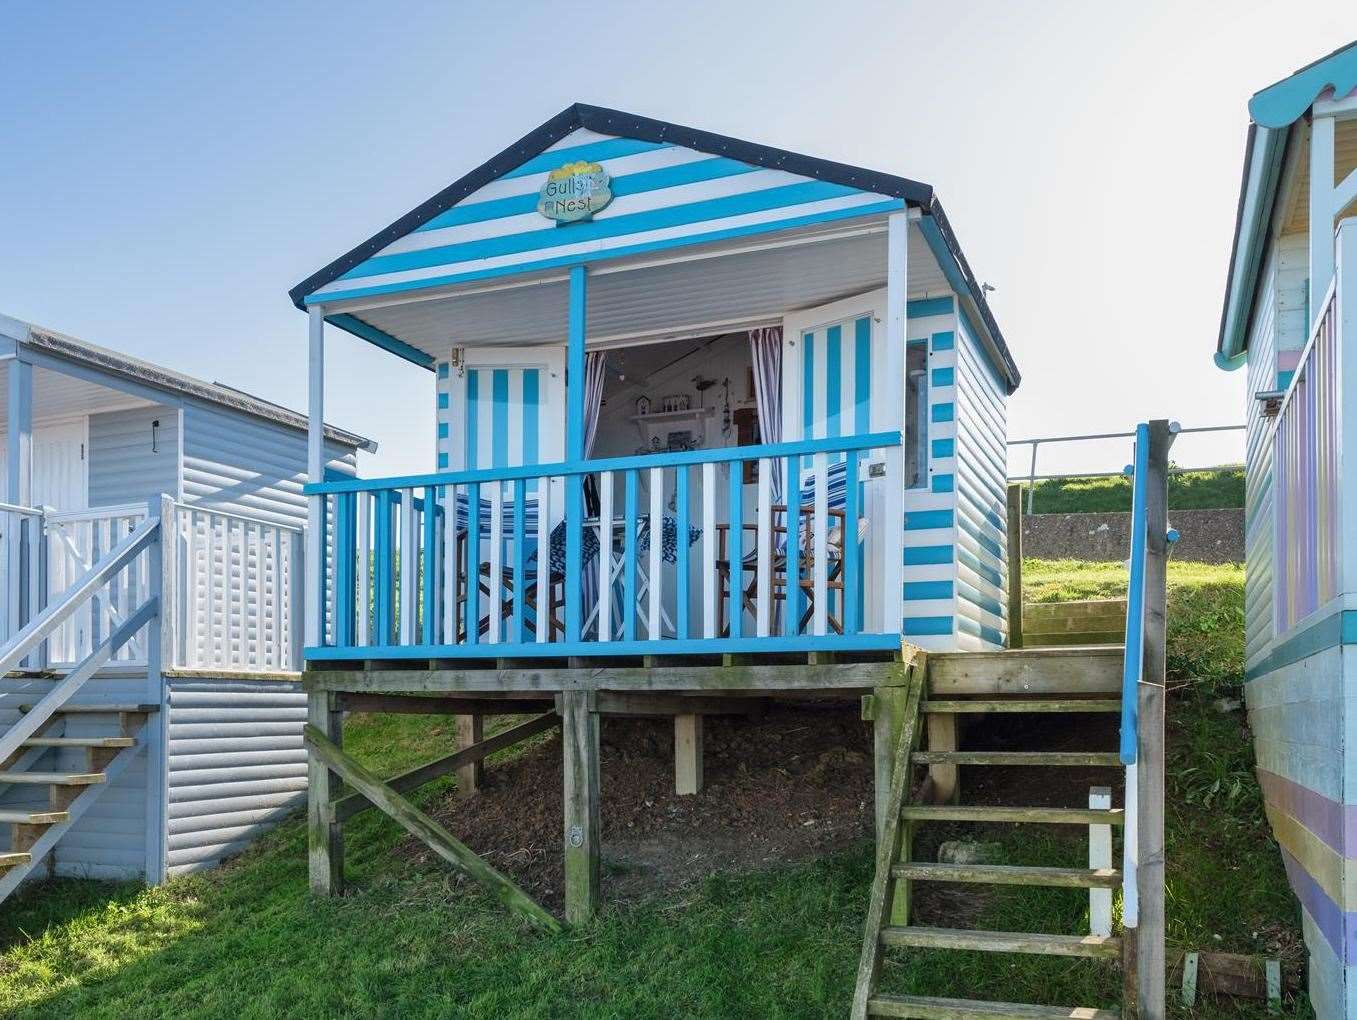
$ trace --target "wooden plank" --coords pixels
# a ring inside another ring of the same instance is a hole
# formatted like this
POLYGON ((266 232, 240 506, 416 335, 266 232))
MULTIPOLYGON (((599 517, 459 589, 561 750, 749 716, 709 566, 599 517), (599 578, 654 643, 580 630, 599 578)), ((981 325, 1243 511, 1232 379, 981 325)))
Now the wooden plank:
POLYGON ((452 836, 449 832, 357 762, 348 756, 316 726, 308 724, 304 731, 306 741, 313 755, 408 831, 426 844, 436 853, 466 875, 486 887, 510 911, 551 932, 559 932, 560 924, 517 885, 452 836))
POLYGON ((1167 420, 1151 420, 1146 492, 1147 534, 1144 582, 1144 626, 1142 672, 1140 684, 1137 763, 1138 859, 1136 878, 1139 902, 1136 958, 1139 1011, 1150 1020, 1159 1020, 1166 1015, 1165 898, 1165 783, 1164 728, 1166 670, 1166 585, 1168 512, 1167 493, 1169 451, 1177 431, 1167 420))
POLYGON ((1114 809, 1105 811, 1080 808, 988 806, 982 805, 911 805, 903 809, 904 816, 916 821, 951 821, 993 823, 1020 823, 1085 825, 1096 824, 1124 825, 1124 810, 1114 809))
POLYGON ((1121 694, 1123 649, 1100 647, 1027 648, 992 652, 936 653, 930 656, 929 674, 930 694, 942 698, 967 695, 1121 694))
POLYGON ((1121 872, 1110 868, 1091 869, 1001 865, 960 865, 920 862, 895 865, 896 878, 929 881, 979 884, 1020 885, 1110 890, 1121 883, 1121 872))
POLYGON ((106 777, 102 772, 82 773, 42 772, 26 771, 18 772, 17 771, 0 772, 0 784, 35 785, 43 785, 73 787, 102 784, 106 782, 106 777))
POLYGON ((63 811, 35 811, 23 809, 6 809, 0 811, 0 824, 20 824, 43 825, 56 824, 68 820, 70 813, 63 811))
MULTIPOLYGON (((484 717, 478 713, 473 714, 460 714, 455 717, 456 740, 459 749, 468 749, 476 746, 484 741, 484 717)), ((484 779, 484 767, 482 758, 475 758, 456 768, 457 796, 464 798, 472 796, 479 792, 484 779)))
POLYGON ((507 669, 450 666, 433 669, 308 670, 303 678, 307 689, 380 693, 477 693, 528 692, 553 693, 574 690, 661 692, 867 690, 877 687, 902 685, 909 668, 907 663, 882 661, 823 664, 748 664, 677 666, 654 669, 630 665, 585 667, 523 666, 507 669))
MULTIPOLYGON (((880 970, 881 945, 880 934, 889 912, 895 910, 898 887, 904 885, 895 879, 892 870, 909 824, 894 806, 903 805, 909 796, 911 775, 910 754, 913 748, 926 664, 921 652, 916 668, 911 669, 903 705, 899 706, 899 726, 894 744, 885 814, 877 834, 876 866, 869 901, 851 1011, 852 1020, 864 1020, 868 1013, 868 1004, 875 992, 880 970)), ((880 699, 883 694, 893 700, 901 696, 895 691, 877 691, 877 747, 891 739, 891 721, 882 722, 883 709, 880 699)))
MULTIPOLYGON (((343 844, 341 822, 332 817, 331 804, 341 786, 323 757, 313 749, 308 755, 308 869, 310 890, 316 895, 337 896, 342 893, 343 877, 343 844)), ((322 691, 313 691, 308 694, 308 731, 313 731, 337 752, 342 745, 342 713, 338 711, 333 693, 322 691)))
MULTIPOLYGON (((600 805, 599 720, 590 691, 569 691, 561 694, 559 703, 563 729, 564 873, 565 922, 572 926, 586 924, 595 917, 600 903, 600 861, 601 839, 600 805)), ((627 598, 634 598, 634 593, 628 591, 627 598)))
POLYGON ((689 695, 609 692, 601 691, 596 693, 596 711, 601 715, 656 717, 664 718, 685 715, 746 715, 753 711, 766 710, 767 699, 756 697, 708 697, 689 695))
POLYGON ((1123 598, 1050 602, 1024 603, 1024 621, 1040 623, 1083 618, 1119 617, 1124 619, 1127 611, 1127 599, 1123 598))
MULTIPOLYGON (((931 752, 955 752, 958 747, 958 717, 954 714, 931 712, 926 717, 928 746, 931 752)), ((929 775, 933 782, 931 799, 936 803, 951 803, 960 799, 959 768, 956 764, 936 764, 929 767, 929 775)))
MULTIPOLYGON (((1088 848, 1088 860, 1090 869, 1111 869, 1113 860, 1112 827, 1108 824, 1089 825, 1088 848)), ((1111 889, 1090 889, 1090 934, 1110 936, 1112 932, 1113 899, 1111 889)), ((1106 810, 1112 807, 1111 787, 1099 786, 1090 788, 1088 805, 1091 810, 1106 810)))
POLYGON ((894 947, 924 948, 1114 959, 1120 955, 1120 939, 1088 935, 1062 935, 921 927, 905 927, 891 926, 881 930, 882 943, 894 947))
POLYGON ((921 710, 927 713, 959 714, 1032 713, 1119 713, 1121 709, 1119 700, 1101 699, 1029 699, 1016 698, 1004 700, 977 699, 973 700, 931 700, 924 703, 921 710))
MULTIPOLYGON (((560 720, 554 710, 499 732, 472 746, 464 748, 399 775, 387 781, 386 785, 399 793, 406 793, 471 763, 482 761, 492 754, 559 725, 560 720)), ((373 806, 362 794, 350 794, 335 801, 332 807, 333 818, 341 823, 373 806)))
POLYGON ((703 716, 699 714, 683 714, 674 717, 675 777, 676 795, 694 795, 700 792, 703 786, 703 716))
POLYGON ((1008 643, 1009 648, 1021 648, 1024 644, 1024 623, 1022 586, 1022 492, 1020 484, 1010 484, 1007 489, 1006 520, 1007 541, 1006 546, 1007 577, 1008 643))
POLYGON ((1086 1007, 1047 1006, 909 995, 882 995, 871 999, 869 1010, 871 1016, 906 1018, 910 1020, 1122 1020, 1120 1011, 1086 1007))
POLYGON ((1120 648, 1124 646, 1125 635, 1124 628, 1115 630, 1081 631, 1062 634, 1028 632, 1025 639, 1028 648, 1072 646, 1085 646, 1112 645, 1120 648))
POLYGON ((547 698, 464 698, 348 693, 339 694, 339 705, 342 710, 350 712, 394 713, 405 714, 444 714, 451 715, 480 713, 488 715, 535 714, 554 710, 554 700, 547 698))
POLYGON ((1040 766, 1068 766, 1117 767, 1121 764, 1119 754, 1107 752, 1012 752, 990 751, 960 751, 956 752, 916 752, 913 756, 913 761, 919 764, 954 763, 960 765, 988 765, 1011 766, 1027 765, 1040 766))

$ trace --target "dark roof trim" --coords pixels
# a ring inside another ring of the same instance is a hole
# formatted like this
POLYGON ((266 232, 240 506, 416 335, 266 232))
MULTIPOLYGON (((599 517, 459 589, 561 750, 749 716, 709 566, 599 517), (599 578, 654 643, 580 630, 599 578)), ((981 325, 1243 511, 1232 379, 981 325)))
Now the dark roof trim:
MULTIPOLYGON (((35 325, 13 320, 25 335, 14 338, 18 343, 71 362, 159 390, 193 398, 304 432, 308 429, 308 418, 299 412, 221 383, 209 383, 175 371, 35 325)), ((375 453, 378 445, 371 439, 325 424, 326 439, 353 448, 375 453)))
MULTIPOLYGON (((1012 391, 1021 378, 1000 331, 931 186, 913 180, 606 108, 577 102, 293 288, 288 293, 297 308, 305 309, 304 299, 319 288, 329 284, 392 243, 543 151, 580 127, 606 134, 674 144, 768 168, 777 169, 897 198, 919 208, 934 218, 985 327, 1000 355, 1001 366, 1012 391)), ((329 321, 367 339, 372 339, 336 317, 329 321)), ((387 341, 373 341, 391 350, 387 341)))

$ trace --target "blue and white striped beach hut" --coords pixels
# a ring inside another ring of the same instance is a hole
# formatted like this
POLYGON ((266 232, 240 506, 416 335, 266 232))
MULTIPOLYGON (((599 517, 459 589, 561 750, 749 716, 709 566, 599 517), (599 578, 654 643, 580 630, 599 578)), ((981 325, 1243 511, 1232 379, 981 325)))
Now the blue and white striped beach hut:
POLYGON ((326 325, 348 331, 432 373, 438 457, 425 476, 312 482, 311 540, 319 547, 328 520, 340 559, 332 577, 312 576, 311 606, 332 605, 333 613, 312 619, 307 655, 314 660, 478 657, 492 644, 501 656, 898 649, 902 638, 935 650, 992 650, 1006 643, 1005 404, 1020 375, 932 187, 923 183, 611 110, 575 104, 292 289, 292 300, 310 316, 313 423, 323 412, 322 352, 326 325))

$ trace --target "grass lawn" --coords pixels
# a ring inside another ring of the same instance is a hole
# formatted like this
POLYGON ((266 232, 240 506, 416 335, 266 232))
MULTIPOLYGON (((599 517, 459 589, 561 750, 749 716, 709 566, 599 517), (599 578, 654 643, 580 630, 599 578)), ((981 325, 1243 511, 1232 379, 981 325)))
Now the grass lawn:
MULTIPOLYGON (((1033 513, 1129 512, 1131 508, 1131 486, 1129 478, 1122 476, 1103 477, 1071 477, 1041 480, 1036 483, 1033 504, 1033 513)), ((1172 474, 1169 483, 1169 506, 1172 510, 1239 508, 1244 506, 1244 474, 1242 468, 1221 468, 1172 474)), ((1024 484, 1024 502, 1027 488, 1024 484)))
MULTIPOLYGON (((857 962, 872 860, 867 844, 808 864, 713 877, 668 897, 610 908, 588 929, 553 937, 534 933, 445 868, 392 855, 401 833, 375 811, 356 818, 345 835, 350 894, 337 901, 312 901, 306 890, 303 823, 288 822, 228 868, 154 888, 64 881, 26 892, 0 909, 0 1015, 20 1017, 601 1017, 825 1017, 845 1014, 857 962)), ((1298 913, 1264 822, 1241 713, 1220 713, 1211 702, 1239 687, 1241 570, 1171 564, 1171 668, 1179 686, 1171 711, 1168 905, 1171 939, 1179 946, 1284 955, 1291 970, 1300 965, 1298 913)), ((1119 974, 1106 965, 1064 959, 930 952, 891 954, 884 987, 933 994, 1106 1005, 1116 1003, 1119 974)), ((451 726, 414 716, 350 719, 346 746, 380 772, 393 773, 452 747, 451 726)), ((1079 891, 1002 888, 974 902, 977 927, 1078 932, 1087 922, 1087 897, 1079 891)), ((1025 567, 1036 598, 1116 595, 1115 566, 1030 562, 1025 567)), ((1044 828, 991 827, 1023 862, 1078 865, 1083 845, 1044 828)), ((1228 1001, 1198 1006, 1196 1017, 1264 1017, 1265 1009, 1228 1001)), ((448 793, 451 779, 421 792, 423 802, 448 793)), ((1284 1016, 1310 1015, 1304 1001, 1288 1000, 1284 1016)))

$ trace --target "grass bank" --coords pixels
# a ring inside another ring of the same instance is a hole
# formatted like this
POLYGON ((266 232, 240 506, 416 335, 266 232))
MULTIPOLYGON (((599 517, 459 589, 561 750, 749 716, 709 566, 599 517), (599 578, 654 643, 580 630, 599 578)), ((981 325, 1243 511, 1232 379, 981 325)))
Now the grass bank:
MULTIPOLYGON (((351 893, 338 901, 315 901, 306 892, 303 824, 288 822, 228 868, 154 888, 64 881, 27 891, 0 911, 0 1014, 23 1018, 277 1017, 655 1018, 671 1016, 809 1018, 844 1015, 851 992, 872 865, 867 844, 810 863, 712 877, 663 897, 605 910, 598 923, 555 938, 534 934, 445 869, 393 853, 401 833, 372 811, 354 820, 345 839, 351 893)), ((1242 575, 1237 568, 1171 564, 1170 662, 1178 689, 1171 706, 1168 904, 1171 940, 1178 946, 1283 955, 1292 973, 1300 966, 1298 915, 1264 822, 1241 713, 1217 711, 1214 700, 1238 687, 1242 575)), ((924 993, 1090 1004, 1116 1003, 1118 975, 1105 965, 1057 959, 920 952, 891 955, 888 986, 924 993)), ((975 925, 1012 930, 1076 931, 1087 924, 1087 897, 1077 891, 1001 888, 986 896, 968 891, 930 904, 933 924, 955 912, 975 925)), ((346 746, 379 771, 391 774, 452 746, 452 728, 423 717, 359 717, 348 722, 346 746)), ((1116 595, 1118 567, 1031 562, 1025 568, 1039 598, 1116 595)), ((1079 865, 1083 842, 1030 828, 996 827, 986 836, 1003 843, 1016 862, 1079 865)), ((1264 1017, 1264 1008, 1228 1002, 1200 1004, 1194 1017, 1264 1017)), ((421 792, 423 803, 448 794, 450 779, 421 792)), ((1309 1016, 1304 1000, 1292 998, 1283 1016, 1309 1016)))
MULTIPOLYGON (((1074 477, 1040 480, 1034 486, 1033 513, 1129 512, 1131 508, 1131 481, 1123 476, 1106 477, 1074 477)), ((1244 506, 1244 476, 1242 468, 1220 468, 1216 469, 1171 474, 1169 482, 1169 507, 1173 510, 1240 508, 1244 506)), ((1024 502, 1028 486, 1024 485, 1024 502)))

